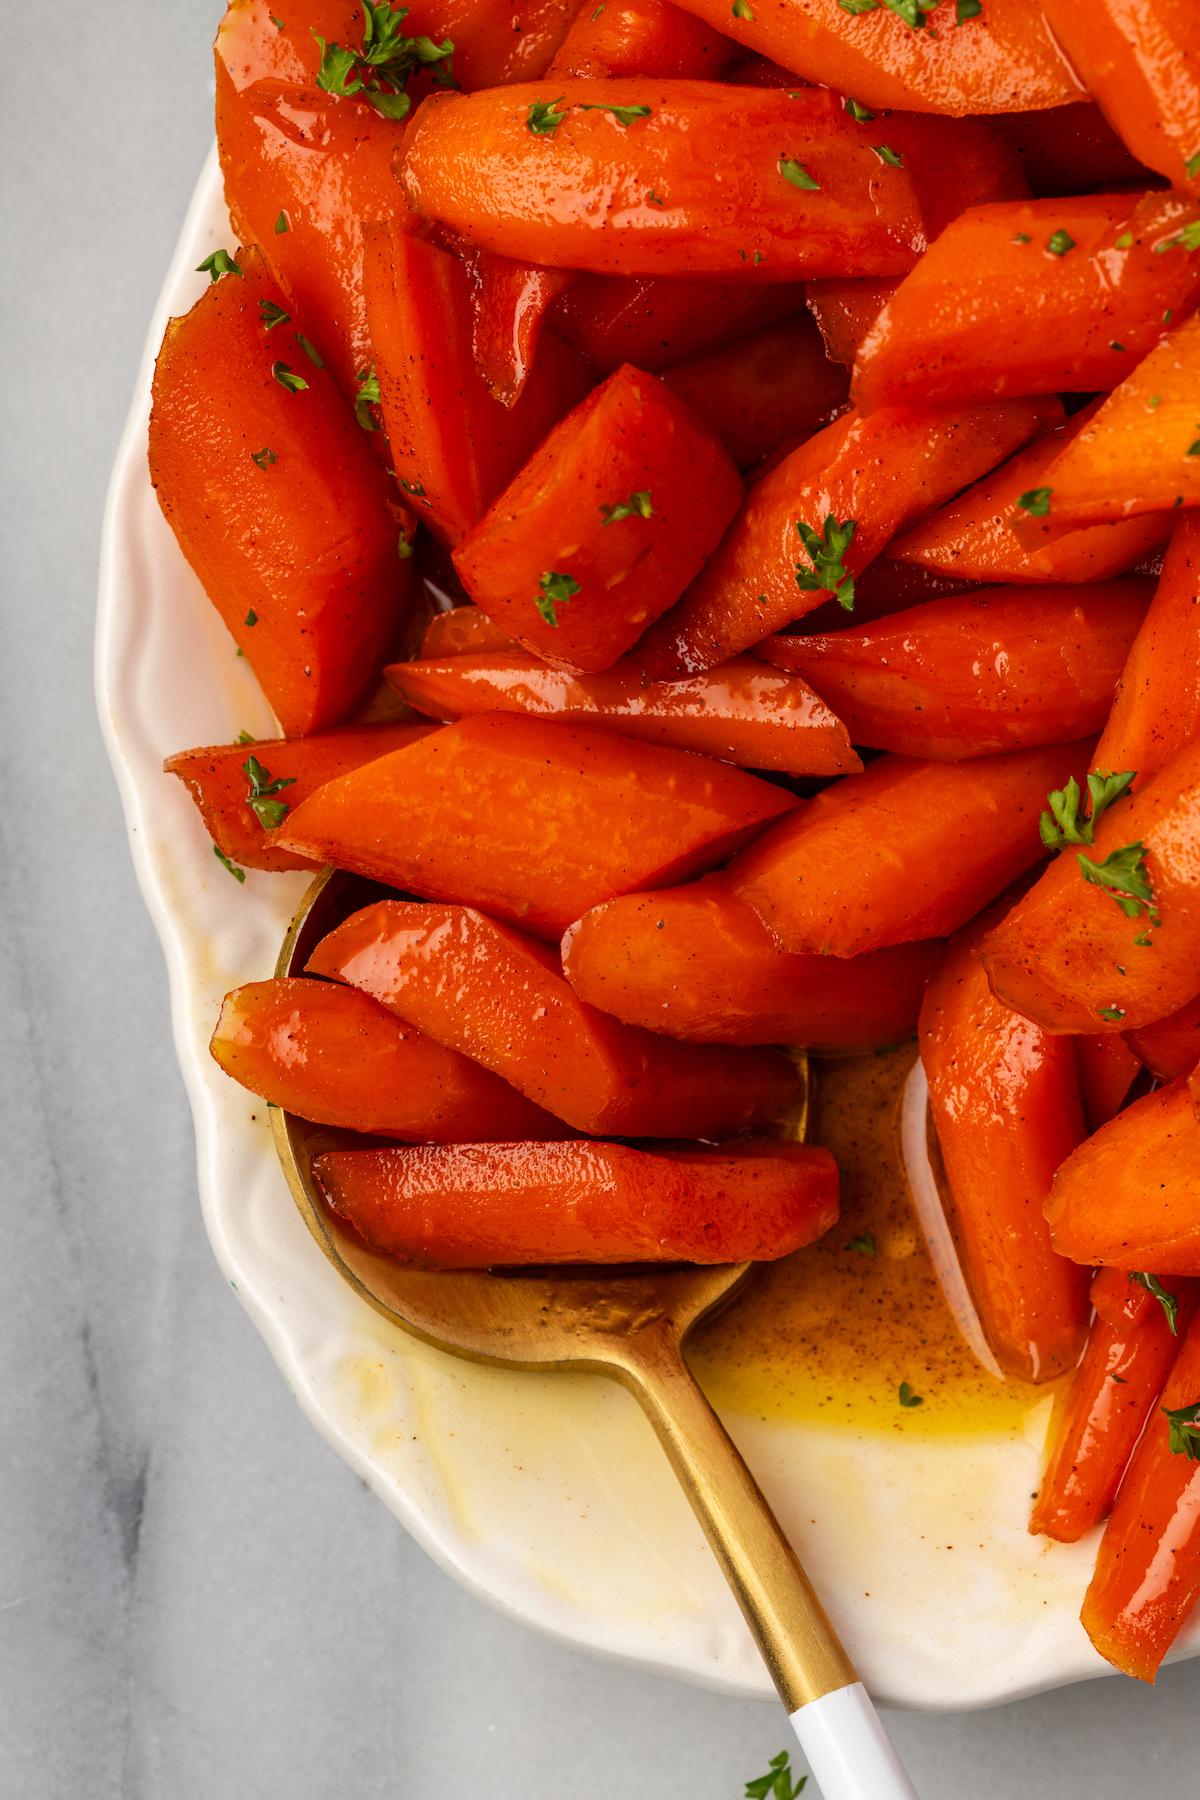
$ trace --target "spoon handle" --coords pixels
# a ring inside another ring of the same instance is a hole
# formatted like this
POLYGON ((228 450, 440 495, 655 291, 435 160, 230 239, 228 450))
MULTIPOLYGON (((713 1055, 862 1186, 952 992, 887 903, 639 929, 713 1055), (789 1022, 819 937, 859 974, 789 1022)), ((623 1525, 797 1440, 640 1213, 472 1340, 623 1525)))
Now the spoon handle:
POLYGON ((759 1646, 825 1800, 917 1800, 916 1792, 894 1751, 873 1706, 805 1574, 747 1466, 687 1368, 671 1330, 640 1331, 620 1360, 620 1378, 639 1400, 661 1442, 759 1646))

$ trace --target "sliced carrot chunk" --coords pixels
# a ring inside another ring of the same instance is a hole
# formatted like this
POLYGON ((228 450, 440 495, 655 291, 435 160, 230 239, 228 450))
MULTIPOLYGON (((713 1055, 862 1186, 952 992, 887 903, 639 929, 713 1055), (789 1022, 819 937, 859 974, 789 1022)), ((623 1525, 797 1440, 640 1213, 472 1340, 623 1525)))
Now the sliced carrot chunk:
MULTIPOLYGON (((1122 1038, 1109 1033, 1079 1035, 1075 1040, 1085 1111, 1091 1130, 1096 1130, 1119 1113, 1142 1066, 1142 1060, 1122 1038)), ((1200 1043, 1196 1053, 1200 1057, 1200 1043)))
POLYGON ((1168 1016, 1140 1029, 1121 1033, 1129 1048, 1159 1081, 1172 1081, 1192 1071, 1200 1060, 1200 993, 1168 1016))
POLYGON ((585 5, 578 14, 546 75, 547 80, 563 77, 620 78, 639 75, 684 79, 718 79, 739 52, 739 46, 718 30, 666 0, 608 0, 604 6, 593 9, 585 5))
POLYGON ((655 374, 693 355, 726 345, 750 332, 796 314, 805 304, 806 284, 794 281, 756 288, 743 282, 725 282, 627 278, 581 273, 549 308, 548 325, 566 342, 586 356, 602 374, 610 374, 626 362, 655 374))
POLYGON ((1135 790, 1149 780, 1169 757, 1200 733, 1200 514, 1185 514, 1175 526, 1154 597, 1131 651, 1118 687, 1114 706, 1096 751, 1096 767, 1112 770, 1136 769, 1135 790))

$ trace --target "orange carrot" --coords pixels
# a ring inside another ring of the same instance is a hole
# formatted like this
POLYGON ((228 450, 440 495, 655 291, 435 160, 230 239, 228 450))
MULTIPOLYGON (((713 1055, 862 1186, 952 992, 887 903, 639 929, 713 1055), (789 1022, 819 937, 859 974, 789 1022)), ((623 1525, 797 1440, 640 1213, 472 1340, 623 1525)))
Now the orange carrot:
POLYGON ((1146 1321, 1159 1303, 1147 1283, 1136 1278, 1136 1272, 1105 1265, 1094 1272, 1089 1291, 1089 1299, 1099 1321, 1128 1332, 1146 1321))
POLYGON ((1133 156, 1094 102, 1083 102, 1045 110, 1003 114, 993 122, 1019 155, 1035 198, 1087 193, 1108 183, 1147 184, 1153 173, 1133 156))
POLYGON ((1097 768, 1137 770, 1136 789, 1149 780, 1169 757, 1200 732, 1200 514, 1185 514, 1176 524, 1155 595, 1120 680, 1112 713, 1096 751, 1097 768))
POLYGON ((443 1269, 530 1264, 775 1260, 814 1240, 831 1227, 838 1217, 837 1170, 828 1152, 818 1147, 742 1139, 730 1145, 653 1153, 616 1144, 513 1144, 327 1153, 314 1162, 315 1176, 334 1211, 351 1222, 374 1250, 395 1255, 411 1267, 443 1269))
POLYGON ((609 374, 627 362, 650 373, 659 373, 688 357, 729 344, 745 334, 795 315, 805 304, 805 283, 791 282, 756 288, 741 282, 723 282, 624 278, 582 273, 549 308, 548 324, 562 339, 588 358, 602 374, 609 374))
POLYGON ((356 914, 324 939, 308 962, 309 971, 349 982, 433 1038, 476 1060, 534 1101, 583 1131, 642 1137, 685 1135, 716 1138, 767 1122, 782 1112, 796 1093, 796 1072, 782 1056, 767 1050, 683 1044, 621 1023, 579 999, 564 979, 555 953, 470 908, 385 900, 356 914))
POLYGON ((516 404, 532 372, 547 308, 575 279, 570 271, 542 269, 468 248, 463 260, 474 295, 472 349, 476 367, 491 395, 508 409, 516 404))
POLYGON ((1169 1016, 1140 1029, 1121 1034, 1129 1048, 1159 1081, 1169 1082, 1189 1073, 1200 1059, 1200 993, 1169 1016))
POLYGON ((313 857, 433 899, 464 901, 554 940, 591 906, 622 892, 670 884, 714 865, 797 804, 790 792, 708 758, 634 742, 605 732, 504 713, 472 717, 329 783, 292 812, 272 841, 295 854, 313 857))
POLYGON ((684 79, 718 79, 738 53, 740 47, 719 31, 666 0, 611 0, 594 10, 586 4, 577 15, 545 78, 574 77, 621 78, 640 75, 684 79))
POLYGON ((901 278, 831 278, 809 282, 807 293, 807 304, 819 327, 830 359, 849 367, 854 363, 860 347, 899 286, 901 278))
POLYGON ((924 987, 942 952, 939 941, 904 944, 849 958, 784 953, 750 907, 736 898, 721 874, 679 888, 615 900, 592 910, 568 931, 563 941, 564 973, 581 998, 623 1020, 688 1042, 801 1044, 816 1050, 864 1049, 893 1043, 913 1034, 924 987))
POLYGON ((427 629, 419 651, 420 660, 436 661, 457 655, 522 655, 521 647, 498 628, 479 607, 467 603, 448 612, 435 614, 427 629))
POLYGON ((1092 1132, 1098 1129, 1119 1112, 1142 1065, 1141 1060, 1121 1038, 1111 1033, 1079 1035, 1075 1040, 1085 1112, 1092 1132))
POLYGON ((413 0, 403 26, 407 35, 426 35, 440 43, 448 37, 454 42, 453 73, 464 92, 541 78, 565 39, 574 10, 571 0, 413 0))

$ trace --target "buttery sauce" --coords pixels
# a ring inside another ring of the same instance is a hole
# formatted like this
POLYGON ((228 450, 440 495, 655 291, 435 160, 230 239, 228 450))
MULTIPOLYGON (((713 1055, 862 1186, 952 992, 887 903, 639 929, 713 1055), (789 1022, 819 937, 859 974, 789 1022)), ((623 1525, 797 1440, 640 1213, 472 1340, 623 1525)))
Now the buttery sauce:
POLYGON ((841 1217, 824 1239, 764 1267, 744 1298, 696 1330, 689 1341, 689 1361, 710 1400, 719 1407, 776 1419, 810 1420, 917 1435, 1020 1429, 1028 1414, 1063 1383, 1035 1386, 1013 1379, 999 1380, 975 1360, 943 1296, 917 1219, 900 1151, 899 1112, 904 1086, 917 1056, 916 1043, 910 1042, 890 1051, 814 1061, 811 1139, 832 1151, 841 1174, 841 1217))

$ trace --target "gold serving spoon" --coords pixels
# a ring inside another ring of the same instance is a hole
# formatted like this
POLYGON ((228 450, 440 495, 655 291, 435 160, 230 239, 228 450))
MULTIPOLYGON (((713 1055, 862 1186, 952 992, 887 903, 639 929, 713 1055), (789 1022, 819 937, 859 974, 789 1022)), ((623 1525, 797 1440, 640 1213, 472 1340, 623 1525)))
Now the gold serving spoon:
MULTIPOLYGON (((552 1271, 431 1273, 409 1269, 370 1250, 327 1206, 311 1173, 312 1160, 325 1150, 364 1140, 270 1109, 275 1142, 292 1195, 315 1240, 345 1280, 376 1310, 416 1338, 469 1360, 527 1370, 581 1370, 614 1378, 636 1397, 654 1428, 763 1655, 825 1800, 916 1800, 916 1794, 814 1591, 748 1468, 688 1369, 681 1348, 691 1328, 742 1291, 753 1278, 755 1265, 556 1269, 552 1271)), ((277 962, 277 976, 300 974, 318 941, 349 915, 387 891, 357 877, 327 869, 313 883, 294 918, 277 962)))

